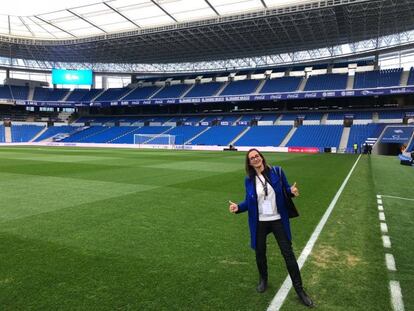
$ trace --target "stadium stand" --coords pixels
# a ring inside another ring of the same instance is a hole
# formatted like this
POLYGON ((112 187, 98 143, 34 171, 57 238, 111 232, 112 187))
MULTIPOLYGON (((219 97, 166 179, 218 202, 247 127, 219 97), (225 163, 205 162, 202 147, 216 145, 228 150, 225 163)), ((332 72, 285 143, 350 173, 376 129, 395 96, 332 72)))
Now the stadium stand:
POLYGON ((12 142, 27 142, 29 141, 39 133, 44 127, 36 125, 11 125, 12 142))
POLYGON ((234 146, 255 146, 259 147, 264 146, 279 146, 282 142, 291 129, 291 126, 253 126, 239 139, 235 142, 234 146))
POLYGON ((407 85, 410 86, 414 85, 414 69, 412 66, 410 69, 409 76, 407 81, 407 85))
POLYGON ((346 89, 347 82, 348 78, 348 74, 324 74, 322 75, 311 75, 308 79, 304 91, 329 90, 341 90, 346 89))
POLYGON ((28 99, 29 89, 28 87, 24 86, 10 86, 10 90, 12 99, 22 100, 26 100, 28 99))
POLYGON ((246 126, 213 126, 205 132, 199 136, 194 139, 190 144, 195 145, 211 145, 224 146, 228 146, 232 140, 234 140, 242 131, 246 129, 246 126))
POLYGON ((123 98, 123 100, 138 100, 147 99, 153 94, 161 88, 157 86, 150 86, 148 87, 139 87, 133 90, 133 91, 123 98))
POLYGON ((241 80, 239 81, 234 81, 229 83, 219 95, 224 96, 231 95, 235 95, 252 94, 255 92, 260 82, 260 80, 241 80))
POLYGON ((57 101, 62 100, 69 91, 69 89, 63 89, 61 88, 57 89, 53 89, 36 87, 34 91, 33 100, 44 101, 57 101))
POLYGON ((219 82, 212 82, 208 83, 203 83, 197 84, 184 96, 185 98, 190 97, 201 97, 212 96, 216 94, 224 84, 225 83, 219 82))
POLYGON ((293 92, 297 90, 303 78, 301 77, 280 77, 282 78, 278 78, 267 80, 262 88, 260 92, 262 94, 268 93, 287 92, 293 92))
POLYGON ((347 150, 352 153, 353 145, 354 144, 358 144, 356 145, 361 146, 367 139, 368 138, 378 138, 385 126, 386 125, 380 124, 368 124, 364 125, 352 125, 349 136, 347 146, 347 150))
POLYGON ((5 141, 5 130, 3 125, 0 125, 0 143, 6 142, 5 141))
POLYGON ((337 125, 305 125, 299 127, 293 135, 289 141, 286 146, 289 147, 317 147, 321 148, 328 147, 339 147, 340 140, 342 134, 343 126, 337 125))
POLYGON ((106 90, 95 99, 95 101, 99 102, 108 101, 118 100, 124 95, 128 93, 128 92, 132 90, 128 88, 111 88, 106 90))
POLYGON ((178 85, 173 85, 164 87, 164 88, 153 96, 153 99, 170 98, 180 98, 183 94, 190 86, 189 84, 176 84, 178 85))
POLYGON ((39 142, 50 138, 56 135, 61 134, 68 134, 72 133, 77 129, 80 127, 72 126, 51 126, 53 127, 49 127, 44 133, 43 132, 40 136, 33 141, 38 142, 39 142))
POLYGON ((400 85, 401 76, 403 69, 401 68, 394 68, 396 69, 376 70, 375 71, 359 72, 355 73, 354 89, 369 88, 385 87, 398 86, 400 85))

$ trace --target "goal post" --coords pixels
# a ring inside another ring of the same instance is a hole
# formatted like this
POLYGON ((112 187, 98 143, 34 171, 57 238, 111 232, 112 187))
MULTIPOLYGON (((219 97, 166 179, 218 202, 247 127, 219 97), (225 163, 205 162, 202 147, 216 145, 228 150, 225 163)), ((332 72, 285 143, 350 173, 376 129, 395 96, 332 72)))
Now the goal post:
POLYGON ((134 134, 134 144, 142 145, 143 144, 165 145, 169 145, 174 146, 175 144, 175 135, 165 134, 134 134))

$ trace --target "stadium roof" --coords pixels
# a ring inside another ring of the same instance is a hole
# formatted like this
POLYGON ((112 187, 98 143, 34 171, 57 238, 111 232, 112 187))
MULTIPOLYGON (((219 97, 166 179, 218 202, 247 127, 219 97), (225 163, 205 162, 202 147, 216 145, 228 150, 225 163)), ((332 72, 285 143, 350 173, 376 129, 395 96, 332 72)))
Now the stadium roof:
POLYGON ((58 62, 95 63, 171 63, 222 60, 231 58, 259 56, 336 46, 398 34, 414 30, 414 0, 328 0, 320 1, 296 0, 118 0, 111 0, 54 12, 22 17, 3 15, 0 19, 0 56, 11 58, 58 62))

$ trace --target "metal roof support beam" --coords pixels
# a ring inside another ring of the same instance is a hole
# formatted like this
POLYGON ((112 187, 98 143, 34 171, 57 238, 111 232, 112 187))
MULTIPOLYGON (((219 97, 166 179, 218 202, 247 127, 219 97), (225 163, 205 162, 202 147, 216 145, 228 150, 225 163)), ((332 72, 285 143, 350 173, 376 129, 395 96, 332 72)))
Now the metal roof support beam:
POLYGON ((47 24, 48 24, 53 27, 61 31, 66 33, 75 38, 76 38, 76 36, 68 31, 61 28, 55 25, 54 24, 47 21, 38 16, 33 16, 36 18, 47 24))
POLYGON ((178 23, 178 21, 167 11, 160 5, 154 0, 152 0, 150 1, 160 9, 168 16, 173 20, 174 20, 174 22, 178 23))
POLYGON ((82 20, 94 27, 106 34, 107 34, 107 32, 98 26, 88 20, 80 15, 74 12, 69 9, 66 10, 66 11, 77 17, 82 20))
POLYGON ((106 2, 103 2, 103 4, 116 13, 122 17, 126 20, 131 23, 138 28, 142 28, 140 26, 130 19, 124 15, 116 9, 111 6, 106 2))
POLYGON ((208 5, 215 13, 217 16, 220 16, 219 12, 217 11, 213 5, 211 5, 211 3, 207 0, 204 1, 208 4, 208 5))

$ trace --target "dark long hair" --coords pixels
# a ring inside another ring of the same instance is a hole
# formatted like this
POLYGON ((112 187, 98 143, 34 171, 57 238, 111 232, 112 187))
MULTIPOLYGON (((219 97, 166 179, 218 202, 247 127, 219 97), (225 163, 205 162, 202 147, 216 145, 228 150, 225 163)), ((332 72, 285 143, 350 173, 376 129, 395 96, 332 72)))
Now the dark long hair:
POLYGON ((264 173, 263 171, 264 176, 268 176, 269 170, 266 160, 262 153, 257 149, 255 148, 251 148, 253 149, 248 150, 246 154, 245 161, 245 166, 246 174, 250 177, 248 178, 253 178, 256 176, 256 172, 254 168, 250 164, 249 155, 252 151, 256 151, 262 159, 262 161, 264 168, 264 173))

